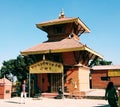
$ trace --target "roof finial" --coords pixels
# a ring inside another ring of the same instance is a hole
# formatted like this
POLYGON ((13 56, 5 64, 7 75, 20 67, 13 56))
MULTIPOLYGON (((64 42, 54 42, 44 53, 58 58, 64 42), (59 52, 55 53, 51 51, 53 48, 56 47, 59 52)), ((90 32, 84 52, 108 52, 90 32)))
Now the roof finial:
POLYGON ((61 15, 64 15, 64 10, 62 8, 61 13, 61 15))
POLYGON ((64 12, 64 10, 62 8, 60 15, 59 14, 59 19, 64 18, 65 17, 64 12))

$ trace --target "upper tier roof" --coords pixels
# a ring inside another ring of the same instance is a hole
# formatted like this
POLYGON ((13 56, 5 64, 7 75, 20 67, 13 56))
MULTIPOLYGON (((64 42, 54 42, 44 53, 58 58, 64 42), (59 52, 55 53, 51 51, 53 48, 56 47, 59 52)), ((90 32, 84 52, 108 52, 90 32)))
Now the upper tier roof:
POLYGON ((46 27, 59 24, 71 23, 75 23, 77 26, 77 24, 81 25, 83 29, 84 29, 86 33, 89 33, 90 31, 90 29, 84 24, 80 18, 75 18, 65 17, 64 14, 61 13, 61 16, 57 19, 52 20, 44 22, 37 24, 36 23, 37 28, 41 29, 41 30, 45 31, 45 27, 46 27))

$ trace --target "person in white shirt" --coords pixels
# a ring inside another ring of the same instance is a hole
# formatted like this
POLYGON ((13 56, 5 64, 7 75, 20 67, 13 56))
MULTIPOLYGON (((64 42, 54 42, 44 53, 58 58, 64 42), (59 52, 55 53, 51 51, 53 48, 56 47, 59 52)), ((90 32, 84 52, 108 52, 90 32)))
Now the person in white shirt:
POLYGON ((21 87, 22 91, 21 89, 21 103, 24 103, 25 105, 26 95, 26 81, 24 80, 21 87))

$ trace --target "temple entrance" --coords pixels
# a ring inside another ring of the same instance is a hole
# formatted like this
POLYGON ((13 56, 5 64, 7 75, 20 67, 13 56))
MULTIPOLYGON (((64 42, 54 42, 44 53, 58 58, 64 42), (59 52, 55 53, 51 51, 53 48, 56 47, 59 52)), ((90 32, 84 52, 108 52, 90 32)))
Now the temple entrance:
POLYGON ((62 73, 45 73, 43 74, 38 74, 38 82, 37 83, 39 87, 39 90, 40 88, 42 92, 57 92, 58 87, 61 86, 62 88, 62 73))
MULTIPOLYGON (((63 88, 63 82, 64 84, 63 79, 63 67, 62 63, 55 62, 47 60, 43 60, 41 61, 40 61, 36 63, 31 65, 29 68, 30 75, 29 76, 29 87, 31 86, 32 85, 30 81, 31 81, 30 78, 31 80, 30 76, 31 74, 35 75, 33 74, 37 74, 36 84, 37 84, 36 86, 43 92, 57 92, 58 87, 61 86, 62 90, 63 88)), ((31 92, 30 87, 29 89, 29 96, 30 94, 30 90, 31 92)))
POLYGON ((60 85, 62 88, 62 74, 60 73, 53 73, 55 74, 50 74, 51 80, 50 79, 51 92, 57 92, 57 89, 60 85))

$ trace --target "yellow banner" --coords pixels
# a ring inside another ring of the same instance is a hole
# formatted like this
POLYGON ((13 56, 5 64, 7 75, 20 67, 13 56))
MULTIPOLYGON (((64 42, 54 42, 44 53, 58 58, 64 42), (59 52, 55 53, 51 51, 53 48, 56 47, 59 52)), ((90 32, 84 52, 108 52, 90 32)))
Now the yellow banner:
POLYGON ((108 72, 108 76, 120 76, 120 70, 109 70, 108 72))
POLYGON ((29 67, 29 72, 33 74, 38 73, 62 73, 63 71, 63 65, 60 63, 55 62, 47 60, 43 60, 34 64, 29 67))

